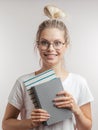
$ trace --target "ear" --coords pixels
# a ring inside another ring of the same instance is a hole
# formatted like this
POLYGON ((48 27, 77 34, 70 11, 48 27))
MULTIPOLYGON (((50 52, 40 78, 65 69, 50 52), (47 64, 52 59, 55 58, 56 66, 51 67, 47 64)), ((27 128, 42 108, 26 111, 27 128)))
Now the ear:
POLYGON ((65 51, 66 53, 69 49, 69 44, 65 44, 64 52, 65 51))
POLYGON ((65 49, 69 48, 68 47, 67 43, 66 45, 65 43, 65 49))
POLYGON ((36 43, 34 47, 34 49, 40 50, 39 49, 39 47, 37 43, 36 43))
POLYGON ((37 44, 36 45, 36 46, 39 50, 39 45, 37 44))
POLYGON ((66 49, 69 48, 69 44, 65 44, 65 47, 66 49))
POLYGON ((36 47, 39 48, 37 43, 36 47))

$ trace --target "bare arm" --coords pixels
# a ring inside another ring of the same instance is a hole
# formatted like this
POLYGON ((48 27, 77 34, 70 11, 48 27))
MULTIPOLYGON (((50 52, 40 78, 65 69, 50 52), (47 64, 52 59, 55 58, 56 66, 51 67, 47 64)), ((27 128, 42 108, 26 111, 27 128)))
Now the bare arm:
POLYGON ((88 103, 80 107, 76 104, 74 99, 70 94, 65 91, 63 91, 57 94, 57 95, 62 97, 58 97, 54 99, 54 103, 57 107, 62 108, 70 108, 74 114, 75 115, 76 123, 76 128, 79 130, 91 130, 92 125, 92 121, 91 108, 90 103, 88 103), (63 96, 63 97, 61 96, 62 94, 63 96))
POLYGON ((92 119, 91 112, 91 108, 90 103, 88 103, 84 105, 79 108, 75 114, 76 122, 76 126, 78 129, 79 130, 91 130, 92 124, 92 119))
POLYGON ((26 130, 27 130, 31 128, 32 128, 32 124, 31 119, 22 120, 18 120, 17 118, 20 112, 19 110, 10 104, 8 102, 7 108, 6 106, 6 111, 2 122, 2 126, 3 130, 23 130, 21 129, 26 130))
POLYGON ((20 112, 19 110, 10 104, 8 104, 6 110, 2 124, 2 126, 3 130, 28 130, 32 128, 34 128, 40 126, 42 122, 47 120, 47 118, 48 120, 50 116, 47 112, 47 111, 40 109, 36 109, 32 110, 31 117, 31 119, 19 120, 17 119, 20 112))

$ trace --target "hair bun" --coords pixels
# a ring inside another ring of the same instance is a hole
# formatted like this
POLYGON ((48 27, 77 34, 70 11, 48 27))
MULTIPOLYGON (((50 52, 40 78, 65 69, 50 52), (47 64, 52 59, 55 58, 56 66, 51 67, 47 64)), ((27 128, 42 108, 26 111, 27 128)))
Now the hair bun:
POLYGON ((60 9, 55 6, 51 5, 48 5, 44 7, 44 11, 45 15, 49 17, 49 18, 56 19, 62 18, 66 16, 64 12, 60 9))

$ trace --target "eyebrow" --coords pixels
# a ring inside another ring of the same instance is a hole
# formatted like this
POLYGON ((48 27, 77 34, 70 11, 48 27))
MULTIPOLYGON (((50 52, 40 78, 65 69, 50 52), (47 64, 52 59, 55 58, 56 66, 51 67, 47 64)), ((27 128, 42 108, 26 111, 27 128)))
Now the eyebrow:
POLYGON ((49 41, 47 39, 43 38, 41 38, 41 40, 44 40, 49 41))
POLYGON ((44 40, 48 42, 49 42, 47 39, 43 38, 40 39, 41 41, 44 40))
MULTIPOLYGON (((42 40, 44 40, 50 42, 52 42, 44 38, 39 39, 42 40)), ((57 39, 53 41, 58 41, 63 42, 59 39, 57 39)))

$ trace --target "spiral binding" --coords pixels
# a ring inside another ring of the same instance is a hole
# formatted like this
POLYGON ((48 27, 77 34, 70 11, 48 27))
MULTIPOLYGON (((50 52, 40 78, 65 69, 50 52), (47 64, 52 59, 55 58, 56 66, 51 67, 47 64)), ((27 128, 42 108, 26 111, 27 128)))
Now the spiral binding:
POLYGON ((39 108, 40 107, 39 104, 36 93, 34 89, 34 87, 32 87, 32 88, 28 90, 28 92, 31 98, 33 105, 34 103, 35 108, 39 108))

